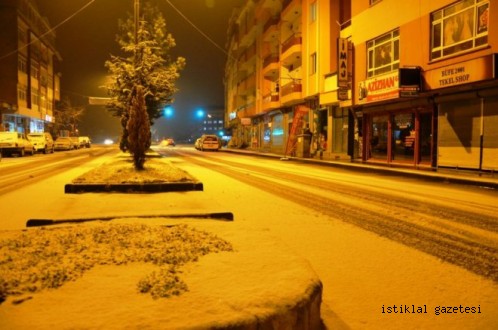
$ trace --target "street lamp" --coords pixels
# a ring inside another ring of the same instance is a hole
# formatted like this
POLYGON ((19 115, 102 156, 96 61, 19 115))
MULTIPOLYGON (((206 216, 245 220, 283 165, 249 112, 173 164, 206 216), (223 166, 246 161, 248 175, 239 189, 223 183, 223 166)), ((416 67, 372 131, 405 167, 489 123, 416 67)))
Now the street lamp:
POLYGON ((164 115, 166 118, 170 118, 172 117, 174 113, 174 109, 170 106, 168 106, 164 108, 164 115))
POLYGON ((204 110, 200 109, 199 108, 196 112, 196 117, 200 119, 203 118, 204 118, 205 114, 204 110))

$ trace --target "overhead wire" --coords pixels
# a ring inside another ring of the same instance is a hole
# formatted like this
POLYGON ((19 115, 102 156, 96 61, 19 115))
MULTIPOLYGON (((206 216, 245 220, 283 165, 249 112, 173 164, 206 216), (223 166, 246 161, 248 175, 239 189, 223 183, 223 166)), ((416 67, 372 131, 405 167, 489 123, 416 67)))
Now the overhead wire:
POLYGON ((16 53, 21 50, 29 46, 39 39, 42 38, 48 34, 51 33, 70 20, 84 10, 89 6, 97 0, 90 0, 90 1, 78 10, 62 21, 41 35, 35 40, 31 41, 31 42, 8 53, 6 55, 0 56, 0 60, 1 60, 16 53))
POLYGON ((219 45, 211 38, 204 32, 199 28, 190 20, 177 8, 172 4, 170 0, 165 0, 166 3, 172 8, 189 24, 217 48, 223 52, 226 55, 230 57, 230 55, 224 48, 219 45))

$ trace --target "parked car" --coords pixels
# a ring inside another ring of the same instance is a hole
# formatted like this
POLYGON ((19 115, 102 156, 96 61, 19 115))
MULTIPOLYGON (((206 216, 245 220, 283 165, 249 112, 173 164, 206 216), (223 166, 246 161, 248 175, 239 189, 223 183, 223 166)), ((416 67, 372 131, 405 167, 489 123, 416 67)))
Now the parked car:
POLYGON ((196 139, 196 140, 194 144, 195 149, 199 150, 201 149, 200 145, 201 147, 201 138, 200 138, 196 139))
POLYGON ((200 151, 211 150, 217 151, 221 148, 221 144, 219 138, 215 135, 202 135, 200 139, 200 151))
POLYGON ((91 141, 89 137, 87 136, 79 136, 79 143, 80 147, 90 148, 91 146, 91 141))
POLYGON ((71 150, 75 148, 73 139, 70 137, 58 137, 55 142, 54 150, 71 150))
POLYGON ((75 136, 71 136, 70 139, 72 140, 73 144, 73 149, 79 149, 80 147, 80 142, 79 137, 75 136))
POLYGON ((159 146, 161 147, 170 146, 175 146, 175 142, 174 139, 170 138, 166 138, 168 139, 164 139, 160 142, 159 146))
POLYGON ((0 146, 1 152, 9 155, 16 154, 22 157, 27 153, 33 155, 35 151, 33 144, 27 139, 24 133, 12 132, 0 132, 0 146))
POLYGON ((28 140, 30 140, 34 147, 36 153, 37 152, 41 151, 46 154, 55 152, 54 151, 54 141, 50 133, 46 132, 41 132, 43 133, 29 133, 27 136, 28 140))

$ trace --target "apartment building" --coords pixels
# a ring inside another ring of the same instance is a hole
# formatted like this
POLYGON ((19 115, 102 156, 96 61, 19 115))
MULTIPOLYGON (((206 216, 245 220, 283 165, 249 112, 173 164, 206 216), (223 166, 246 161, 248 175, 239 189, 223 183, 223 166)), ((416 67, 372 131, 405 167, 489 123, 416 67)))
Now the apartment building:
POLYGON ((230 56, 226 66, 227 119, 233 130, 233 145, 280 153, 286 153, 287 143, 296 133, 292 126, 299 119, 299 126, 308 125, 313 133, 312 150, 321 148, 324 157, 392 165, 434 168, 445 167, 495 171, 498 167, 498 66, 497 60, 498 26, 489 22, 494 9, 492 0, 445 0, 423 1, 371 0, 336 1, 328 0, 253 0, 235 14, 230 23, 229 36, 230 56))
POLYGON ((232 146, 247 147, 263 152, 286 153, 296 154, 296 150, 289 146, 289 139, 296 138, 295 142, 299 142, 299 135, 307 125, 313 134, 312 150, 323 148, 322 153, 331 158, 347 158, 347 110, 341 110, 337 94, 337 63, 336 58, 341 21, 348 20, 342 13, 349 5, 349 1, 313 0, 254 0, 247 2, 245 7, 235 12, 229 23, 228 42, 229 57, 227 61, 225 78, 227 115, 225 119, 232 131, 232 146), (332 130, 333 124, 339 128, 338 133, 332 130), (331 145, 328 141, 335 141, 331 145))
POLYGON ((48 21, 39 13, 35 2, 31 0, 2 0, 0 4, 0 59, 0 130, 24 132, 44 132, 54 121, 54 103, 60 99, 60 77, 55 68, 57 61, 62 60, 55 47, 55 34, 51 29, 48 21))
POLYGON ((361 159, 366 161, 413 165, 419 167, 453 167, 495 171, 498 167, 498 136, 496 132, 498 125, 498 87, 496 63, 498 28, 489 22, 493 10, 492 1, 482 0, 413 2, 407 1, 402 3, 392 0, 376 1, 353 1, 350 39, 354 46, 354 73, 356 92, 353 102, 355 112, 362 122, 361 159), (376 24, 371 24, 374 17, 376 24))

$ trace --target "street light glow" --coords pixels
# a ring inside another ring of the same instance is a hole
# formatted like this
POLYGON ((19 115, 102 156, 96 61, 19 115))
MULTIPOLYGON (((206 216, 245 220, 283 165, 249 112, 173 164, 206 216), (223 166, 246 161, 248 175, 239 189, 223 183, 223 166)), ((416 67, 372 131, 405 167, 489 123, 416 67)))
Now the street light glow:
POLYGON ((197 119, 198 118, 203 118, 205 115, 205 113, 203 109, 198 109, 196 112, 197 119))
POLYGON ((164 116, 167 118, 171 118, 173 116, 174 110, 171 106, 168 106, 164 108, 164 116))

